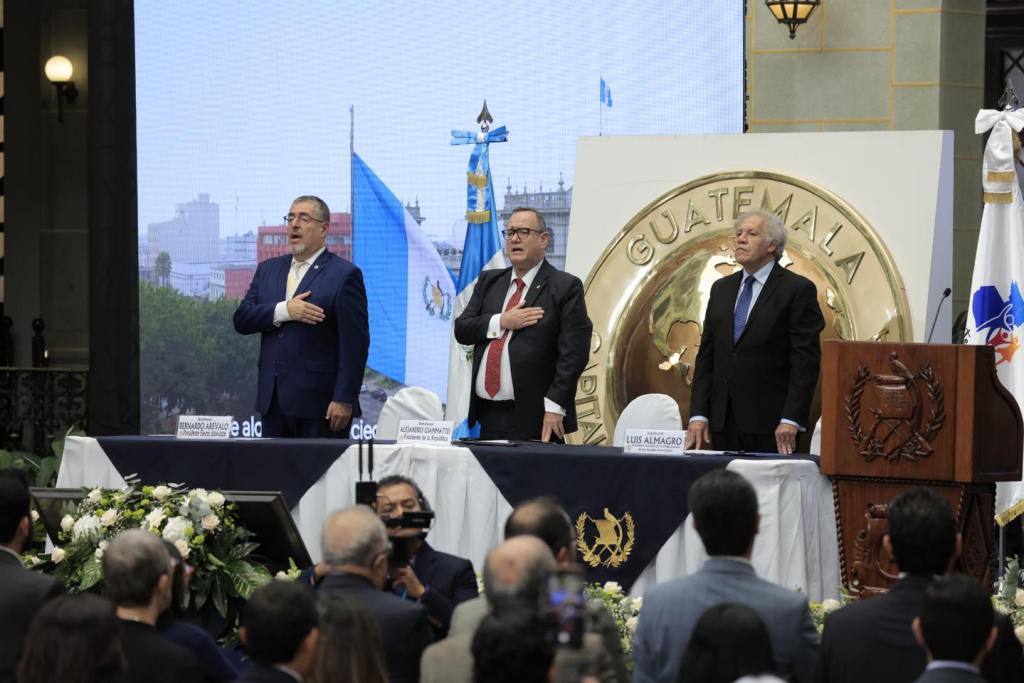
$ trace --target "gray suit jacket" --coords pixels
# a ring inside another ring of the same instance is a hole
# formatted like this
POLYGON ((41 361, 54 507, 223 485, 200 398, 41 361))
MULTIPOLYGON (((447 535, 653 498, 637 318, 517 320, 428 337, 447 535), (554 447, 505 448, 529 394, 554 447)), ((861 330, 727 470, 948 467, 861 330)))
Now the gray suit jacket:
POLYGON ((798 683, 811 683, 818 642, 818 636, 809 612, 806 597, 802 594, 776 585, 757 577, 752 566, 739 560, 711 557, 697 574, 675 579, 654 587, 645 595, 634 640, 633 683, 675 683, 680 665, 695 624, 706 609, 720 603, 738 603, 748 605, 761 616, 768 630, 777 665, 782 676, 798 683))

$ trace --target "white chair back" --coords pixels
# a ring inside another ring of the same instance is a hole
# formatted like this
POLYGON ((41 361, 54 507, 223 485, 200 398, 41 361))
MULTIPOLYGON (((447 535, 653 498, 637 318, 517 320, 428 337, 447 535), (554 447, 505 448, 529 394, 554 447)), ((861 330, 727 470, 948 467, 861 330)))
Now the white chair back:
POLYGON ((822 427, 822 420, 820 417, 816 423, 813 430, 808 453, 816 455, 820 455, 821 451, 822 427))
POLYGON ((433 392, 425 388, 410 386, 400 390, 386 401, 381 410, 377 425, 376 439, 396 439, 400 420, 406 419, 429 420, 438 421, 443 419, 443 408, 439 397, 433 392))
POLYGON ((682 423, 679 408, 674 398, 664 394, 645 394, 634 399, 627 405, 621 414, 616 425, 613 438, 613 445, 619 447, 623 446, 627 429, 641 429, 682 430, 682 423))

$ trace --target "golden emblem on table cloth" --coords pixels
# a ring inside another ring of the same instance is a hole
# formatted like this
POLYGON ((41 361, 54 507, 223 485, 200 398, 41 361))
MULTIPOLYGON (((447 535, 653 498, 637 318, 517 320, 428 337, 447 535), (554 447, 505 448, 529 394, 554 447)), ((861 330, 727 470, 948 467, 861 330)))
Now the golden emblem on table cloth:
POLYGON ((586 512, 581 513, 576 520, 577 547, 581 554, 582 560, 592 567, 608 567, 617 568, 629 558, 635 541, 635 523, 629 511, 617 518, 606 506, 600 519, 592 517, 586 512))
MULTIPOLYGON (((753 170, 720 173, 697 178, 663 194, 639 211, 609 244, 592 269, 585 283, 586 301, 593 328, 589 359, 577 385, 576 404, 579 431, 568 436, 570 443, 610 444, 617 419, 628 401, 646 393, 662 393, 674 397, 684 419, 689 416, 693 372, 711 285, 741 268, 733 257, 733 222, 738 214, 758 208, 777 214, 787 228, 787 245, 779 265, 812 280, 826 324, 821 339, 904 341, 912 339, 910 311, 902 281, 888 249, 862 214, 823 186, 779 173, 753 170)), ((812 405, 811 425, 817 420, 819 401, 812 405)))

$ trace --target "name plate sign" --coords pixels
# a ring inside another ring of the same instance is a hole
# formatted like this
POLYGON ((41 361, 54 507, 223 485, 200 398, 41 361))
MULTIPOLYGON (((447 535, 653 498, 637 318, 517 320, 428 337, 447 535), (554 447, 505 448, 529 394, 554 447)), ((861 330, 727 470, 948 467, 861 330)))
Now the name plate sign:
POLYGON ((455 423, 450 421, 412 420, 404 419, 399 422, 396 443, 424 443, 436 445, 451 445, 452 437, 455 423))
POLYGON ((228 416, 180 415, 178 421, 176 435, 177 439, 228 439, 230 436, 233 418, 228 416))
POLYGON ((629 453, 681 455, 684 451, 686 431, 680 430, 626 429, 624 452, 629 453))

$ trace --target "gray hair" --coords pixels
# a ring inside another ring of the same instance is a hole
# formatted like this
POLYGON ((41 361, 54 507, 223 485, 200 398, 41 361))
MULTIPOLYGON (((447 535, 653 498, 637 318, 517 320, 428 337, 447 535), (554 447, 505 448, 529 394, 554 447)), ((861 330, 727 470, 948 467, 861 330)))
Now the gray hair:
POLYGON ((149 604, 160 576, 170 573, 170 556, 162 540, 153 533, 139 529, 131 529, 121 533, 110 542, 102 557, 102 571, 106 594, 115 604, 123 606, 144 606, 149 604))
POLYGON ((322 535, 322 545, 323 561, 331 566, 349 565, 369 567, 377 556, 388 548, 388 540, 385 526, 379 517, 370 507, 363 505, 356 505, 332 513, 324 523, 322 535))
POLYGON ((755 209, 743 213, 738 216, 734 223, 734 228, 738 229, 743 222, 749 218, 760 218, 762 222, 762 226, 768 239, 776 244, 776 248, 773 257, 777 260, 781 259, 786 245, 788 236, 787 231, 780 217, 774 213, 761 209, 755 209))
POLYGON ((318 220, 325 222, 330 222, 330 212, 326 203, 318 197, 313 195, 303 195, 294 199, 292 203, 293 205, 300 202, 310 202, 316 205, 317 211, 320 215, 314 217, 318 220))
POLYGON ((531 207, 515 207, 509 215, 509 218, 516 213, 525 212, 531 213, 535 216, 537 224, 537 229, 543 232, 549 232, 544 215, 538 210, 531 207))
POLYGON ((514 537, 495 547, 487 554, 483 574, 484 591, 489 605, 495 610, 528 608, 539 609, 545 592, 548 574, 555 569, 555 560, 550 550, 542 540, 534 536, 524 535, 514 537))

